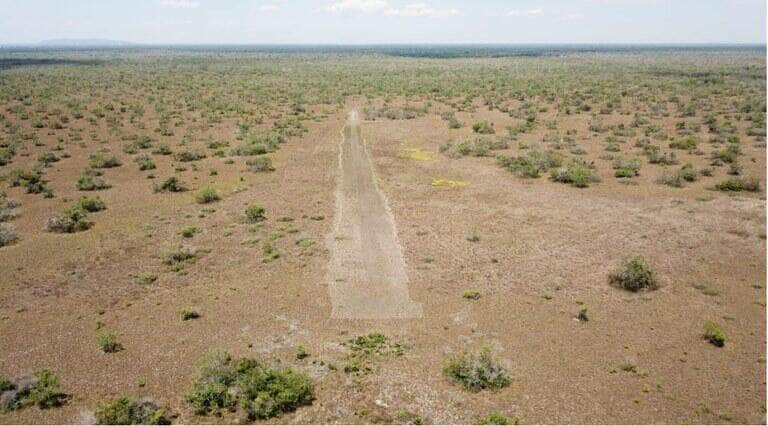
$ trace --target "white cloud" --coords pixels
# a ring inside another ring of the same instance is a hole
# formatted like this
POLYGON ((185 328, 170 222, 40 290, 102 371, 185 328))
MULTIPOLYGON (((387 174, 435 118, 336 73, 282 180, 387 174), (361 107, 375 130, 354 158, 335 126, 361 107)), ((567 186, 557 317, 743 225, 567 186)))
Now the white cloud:
POLYGON ((412 3, 414 4, 409 4, 399 9, 395 8, 387 10, 385 14, 392 16, 419 17, 430 17, 453 16, 460 15, 460 11, 456 9, 437 9, 425 3, 412 3))
POLYGON ((160 4, 164 7, 167 7, 179 9, 194 9, 199 6, 199 2, 192 0, 161 0, 160 4))
POLYGON ((323 9, 327 12, 338 14, 347 13, 367 13, 367 14, 384 12, 390 8, 386 0, 340 0, 328 5, 323 9))
POLYGON ((539 8, 535 9, 527 10, 524 11, 518 10, 512 10, 507 14, 510 16, 535 16, 543 14, 543 9, 539 8))
POLYGON ((278 10, 279 10, 279 6, 274 4, 264 4, 259 7, 259 10, 263 12, 274 12, 278 10))
POLYGON ((408 4, 402 7, 392 7, 387 0, 339 0, 326 6, 323 10, 330 13, 339 14, 359 13, 368 14, 382 14, 387 16, 402 17, 435 17, 456 16, 461 14, 459 10, 454 8, 446 9, 438 9, 426 3, 414 3, 408 4))

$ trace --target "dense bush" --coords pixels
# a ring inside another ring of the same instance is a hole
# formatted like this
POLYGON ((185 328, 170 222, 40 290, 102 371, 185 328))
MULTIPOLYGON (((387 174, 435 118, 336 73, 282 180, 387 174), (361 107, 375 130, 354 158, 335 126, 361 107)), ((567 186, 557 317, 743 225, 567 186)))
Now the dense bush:
POLYGON ((78 190, 85 191, 91 191, 107 189, 112 186, 99 176, 99 172, 97 172, 91 169, 88 169, 79 177, 75 185, 78 190))
POLYGON ((252 204, 247 206, 245 210, 245 216, 246 222, 251 223, 259 222, 265 220, 265 209, 263 206, 256 204, 252 204))
POLYGON ((643 257, 634 257, 624 263, 622 269, 609 275, 609 280, 612 284, 630 291, 636 292, 642 290, 652 290, 657 288, 658 284, 654 274, 646 262, 643 257))
POLYGON ((760 183, 759 179, 755 178, 731 178, 721 182, 716 185, 716 189, 721 191, 734 192, 748 191, 749 192, 760 192, 760 183))
POLYGON ((715 346, 720 347, 724 346, 725 342, 725 334, 722 330, 718 324, 712 321, 707 321, 704 325, 704 337, 711 343, 715 346))
POLYGON ((515 157, 497 156, 497 163, 517 176, 527 178, 537 178, 547 171, 562 166, 562 155, 550 150, 546 151, 542 151, 536 149, 529 151, 526 155, 515 157))
POLYGON ((235 411, 238 406, 244 410, 247 421, 271 418, 296 409, 301 405, 310 404, 313 399, 314 387, 309 377, 302 373, 290 368, 278 370, 269 367, 253 359, 246 358, 234 359, 225 352, 216 351, 208 354, 201 364, 192 390, 187 396, 187 400, 198 414, 218 413, 223 410, 235 411))
POLYGON ((77 207, 88 212, 95 212, 107 209, 106 208, 106 205, 102 199, 97 196, 95 197, 81 196, 77 203, 77 207))
POLYGON ((1 380, 2 384, 0 388, 0 411, 7 411, 19 409, 31 405, 36 405, 42 409, 56 407, 62 405, 66 400, 66 395, 60 392, 59 387, 59 381, 55 374, 50 370, 46 369, 37 370, 33 375, 23 377, 15 381, 1 380))
POLYGON ((579 188, 583 188, 588 187, 590 183, 596 181, 597 179, 592 173, 590 167, 582 160, 574 158, 568 166, 555 169, 551 171, 551 179, 556 182, 567 183, 579 188))
POLYGON ((57 233, 72 233, 87 230, 94 224, 88 220, 87 212, 78 206, 77 206, 66 209, 60 216, 54 217, 49 219, 46 225, 46 231, 57 233))
POLYGON ((185 184, 178 178, 174 176, 168 178, 159 185, 154 185, 154 192, 182 192, 187 191, 185 184))
POLYGON ((248 170, 254 172, 267 172, 275 170, 272 164, 271 158, 264 156, 258 156, 258 157, 246 160, 246 165, 248 166, 248 170))
POLYGON ((211 187, 207 186, 198 190, 195 194, 195 199, 197 203, 202 204, 212 203, 221 199, 216 190, 211 187))
POLYGON ((495 361, 492 356, 489 348, 484 348, 477 353, 469 353, 455 354, 448 357, 443 372, 452 381, 462 385, 465 389, 476 392, 485 389, 499 389, 509 385, 510 379, 506 369, 495 361))
POLYGON ((120 397, 106 404, 100 404, 95 411, 96 424, 103 425, 165 425, 172 424, 166 416, 165 410, 160 407, 152 398, 142 398, 137 400, 126 397, 120 397))
POLYGON ((100 153, 92 154, 89 158, 89 166, 94 169, 111 168, 120 166, 122 163, 113 155, 108 155, 104 153, 98 152, 100 153))

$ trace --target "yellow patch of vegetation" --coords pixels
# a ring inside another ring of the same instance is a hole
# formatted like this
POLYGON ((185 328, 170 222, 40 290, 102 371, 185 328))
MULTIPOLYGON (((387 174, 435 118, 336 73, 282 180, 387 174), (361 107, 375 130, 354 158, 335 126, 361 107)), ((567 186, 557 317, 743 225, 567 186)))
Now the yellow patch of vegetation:
POLYGON ((430 161, 434 159, 434 155, 430 152, 420 148, 407 148, 401 150, 399 154, 399 158, 405 158, 414 160, 419 161, 430 161))
POLYGON ((433 179, 431 185, 435 187, 461 188, 462 188, 468 185, 468 183, 464 181, 459 180, 437 179, 433 179))

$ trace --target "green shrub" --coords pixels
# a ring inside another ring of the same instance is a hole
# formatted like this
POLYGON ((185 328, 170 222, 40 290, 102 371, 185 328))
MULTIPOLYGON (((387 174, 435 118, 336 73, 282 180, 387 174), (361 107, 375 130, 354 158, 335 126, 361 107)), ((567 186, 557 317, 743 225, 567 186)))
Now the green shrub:
POLYGON ((46 224, 46 230, 50 232, 59 233, 72 233, 87 230, 94 224, 87 219, 87 212, 78 206, 74 206, 66 210, 59 216, 50 218, 46 224))
POLYGON ((684 138, 675 140, 669 144, 669 147, 673 149, 688 150, 693 150, 697 148, 698 141, 694 136, 689 136, 684 138))
POLYGON ((90 155, 89 160, 89 166, 94 169, 111 168, 120 166, 122 163, 113 155, 109 156, 104 153, 98 153, 90 155))
POLYGON ((275 170, 272 164, 271 158, 264 156, 259 156, 254 158, 246 160, 246 165, 248 166, 248 170, 254 172, 269 172, 275 170))
POLYGON ((579 188, 583 188, 588 187, 590 183, 596 180, 593 176, 589 167, 581 159, 575 159, 566 167, 560 168, 552 170, 551 175, 551 179, 556 182, 567 183, 579 188))
POLYGON ((182 321, 187 321, 193 319, 199 318, 200 316, 199 312, 197 310, 190 308, 185 308, 181 310, 180 314, 182 321))
POLYGON ((66 395, 59 391, 59 381, 55 374, 50 370, 46 369, 37 370, 32 376, 25 376, 15 381, 3 380, 0 392, 0 411, 9 411, 19 409, 31 405, 35 405, 44 409, 61 406, 66 400, 66 395))
POLYGON ((493 124, 487 121, 483 121, 472 124, 472 128, 475 133, 484 134, 491 134, 495 133, 495 128, 494 130, 493 124))
POLYGON ((630 291, 636 292, 642 290, 652 290, 657 288, 658 284, 653 272, 642 257, 634 257, 624 263, 622 269, 609 275, 609 280, 612 284, 630 291))
POLYGON ((88 170, 79 177, 75 185, 78 190, 85 191, 90 191, 101 190, 111 188, 111 185, 106 182, 105 180, 97 176, 92 170, 88 170))
POLYGON ((138 164, 140 172, 141 171, 151 170, 156 168, 155 164, 151 157, 145 154, 142 154, 134 158, 134 162, 138 164))
POLYGON ((161 143, 157 145, 156 146, 152 151, 153 154, 164 155, 170 155, 173 153, 171 149, 167 143, 161 143))
POLYGON ((174 159, 181 162, 188 162, 197 161, 206 158, 206 154, 199 150, 184 150, 186 151, 181 151, 174 154, 174 159))
POLYGON ((463 298, 471 300, 478 300, 481 296, 480 292, 473 290, 466 290, 462 295, 463 298))
POLYGON ((474 424, 481 425, 518 425, 520 420, 514 417, 511 419, 497 412, 495 412, 484 418, 479 418, 474 424))
POLYGON ((218 194, 214 188, 207 186, 198 190, 195 195, 195 199, 197 203, 201 204, 205 204, 215 202, 220 200, 222 198, 218 194))
POLYGON ((734 192, 748 191, 749 192, 760 192, 760 183, 759 179, 755 178, 731 178, 716 184, 716 189, 721 191, 734 192))
POLYGON ((263 206, 256 204, 252 204, 247 206, 245 210, 245 216, 246 222, 250 223, 254 223, 259 222, 265 220, 265 209, 263 206))
POLYGON ((238 405, 244 410, 247 421, 271 418, 296 409, 301 405, 310 404, 313 399, 314 387, 308 376, 292 369, 276 370, 264 365, 253 359, 245 358, 235 360, 228 353, 219 351, 208 354, 201 364, 192 390, 187 396, 187 400, 192 406, 197 414, 217 413, 223 410, 235 411, 238 405))
POLYGON ((636 159, 632 159, 616 158, 613 163, 613 168, 615 171, 614 176, 618 178, 629 178, 638 176, 640 171, 641 165, 640 161, 636 159))
POLYGON ((683 165, 679 171, 679 175, 682 180, 689 182, 693 182, 697 180, 699 176, 699 172, 695 169, 693 165, 688 163, 683 165))
POLYGON ((709 342, 715 346, 720 347, 724 346, 725 342, 725 335, 724 333, 718 324, 712 321, 707 321, 704 326, 704 336, 709 342))
POLYGON ((165 416, 165 410, 160 407, 155 401, 149 398, 143 398, 136 400, 126 397, 120 397, 106 404, 100 404, 95 411, 96 424, 103 425, 166 425, 171 424, 170 420, 165 416))
POLYGON ((400 343, 392 342, 386 335, 376 332, 364 335, 359 335, 349 340, 345 343, 355 355, 381 355, 379 356, 392 355, 398 356, 403 354, 403 347, 400 343))
POLYGON ((8 179, 11 187, 20 187, 24 188, 26 193, 31 194, 42 194, 49 198, 53 196, 52 190, 47 185, 47 181, 43 177, 41 171, 36 169, 31 171, 26 171, 18 169, 10 173, 8 179))
POLYGON ((726 163, 732 163, 737 161, 740 154, 740 149, 738 145, 734 144, 731 144, 725 148, 721 150, 713 151, 711 155, 712 160, 720 161, 726 163))
POLYGON ((106 205, 102 199, 97 196, 95 197, 81 196, 77 203, 77 207, 88 212, 96 212, 101 211, 106 209, 106 205))
POLYGON ((197 249, 193 247, 185 245, 180 245, 178 246, 165 246, 161 251, 161 258, 164 264, 174 267, 174 269, 180 269, 184 264, 193 262, 196 258, 197 254, 197 249))
POLYGON ((183 228, 179 232, 183 238, 191 238, 197 233, 200 231, 198 227, 192 226, 188 226, 183 228))
POLYGON ((4 223, 0 223, 0 247, 8 246, 14 243, 19 239, 12 224, 4 223))
POLYGON ((493 359, 489 348, 484 348, 478 353, 466 353, 450 355, 447 359, 444 369, 444 374, 452 381, 462 385, 465 389, 476 392, 485 389, 499 389, 509 385, 510 381, 509 375, 505 369, 493 359))
POLYGON ((98 347, 105 353, 114 353, 118 352, 123 349, 123 346, 117 341, 117 337, 112 333, 107 332, 98 335, 96 339, 98 347))
POLYGON ((0 222, 4 222, 9 221, 14 219, 18 216, 15 210, 20 204, 14 200, 8 198, 4 193, 0 192, 0 222))
POLYGON ((48 152, 39 156, 38 155, 37 161, 44 167, 50 167, 51 164, 60 161, 60 158, 53 152, 48 152))
POLYGON ((551 169, 562 166, 562 156, 554 151, 542 151, 535 149, 523 156, 515 157, 497 156, 497 161, 499 165, 507 169, 518 177, 531 178, 537 178, 543 173, 551 169))
POLYGON ((161 184, 159 186, 155 185, 154 190, 156 192, 182 192, 187 191, 185 184, 178 178, 174 176, 168 178, 161 184))
POLYGON ((662 174, 657 181, 658 183, 666 185, 672 187, 679 188, 683 186, 683 180, 681 174, 677 172, 671 172, 665 170, 662 174))

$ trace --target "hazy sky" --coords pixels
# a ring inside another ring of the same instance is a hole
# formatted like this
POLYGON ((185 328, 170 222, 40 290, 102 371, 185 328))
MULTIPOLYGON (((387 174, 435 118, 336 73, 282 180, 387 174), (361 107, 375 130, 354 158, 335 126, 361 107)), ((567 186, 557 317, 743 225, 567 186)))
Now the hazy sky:
POLYGON ((98 38, 144 43, 323 43, 534 43, 538 42, 603 43, 638 42, 644 43, 729 42, 766 43, 766 0, 380 0, 0 0, 0 44, 32 43, 47 39, 73 38, 98 38))

